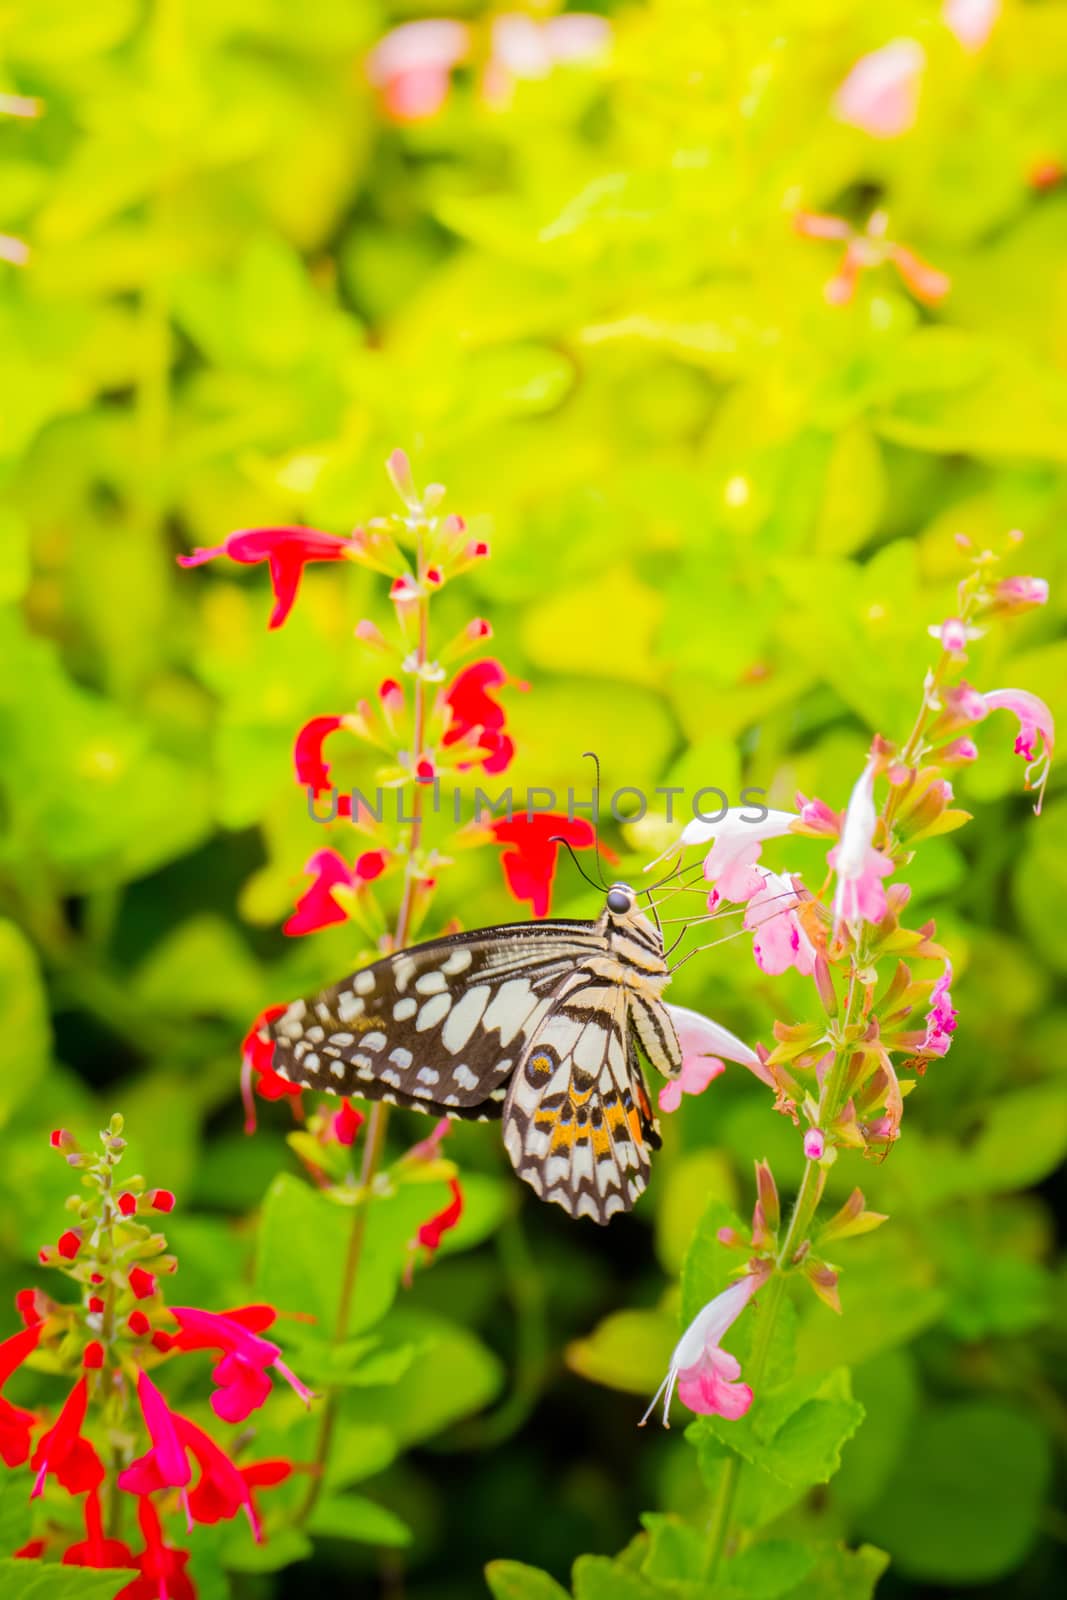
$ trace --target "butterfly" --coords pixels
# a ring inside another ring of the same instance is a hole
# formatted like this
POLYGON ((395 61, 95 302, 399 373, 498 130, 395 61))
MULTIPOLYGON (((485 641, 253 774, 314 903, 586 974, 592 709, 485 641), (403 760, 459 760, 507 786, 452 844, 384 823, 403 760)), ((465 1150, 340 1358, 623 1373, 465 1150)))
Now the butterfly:
POLYGON ((265 1030, 274 1043, 273 1069, 287 1081, 318 1091, 378 1100, 454 1119, 502 1120, 503 1143, 516 1173, 546 1201, 602 1224, 632 1207, 649 1182, 650 1152, 662 1142, 639 1062, 639 1050, 665 1078, 678 1077, 683 1063, 677 1033, 661 995, 670 977, 661 933, 638 907, 636 892, 626 883, 614 883, 596 921, 555 919, 478 929, 433 940, 380 959, 313 997, 292 1003, 265 1030))

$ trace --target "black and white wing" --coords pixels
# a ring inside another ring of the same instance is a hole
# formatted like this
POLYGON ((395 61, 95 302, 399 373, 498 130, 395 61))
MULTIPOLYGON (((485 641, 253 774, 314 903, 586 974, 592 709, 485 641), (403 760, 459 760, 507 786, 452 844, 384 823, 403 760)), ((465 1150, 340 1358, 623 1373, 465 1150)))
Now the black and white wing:
POLYGON ((508 1090, 503 1110, 504 1146, 517 1173, 543 1200, 559 1204, 574 1217, 587 1216, 604 1225, 617 1212, 630 1210, 649 1182, 650 1150, 660 1146, 657 1124, 639 1066, 628 991, 579 972, 560 991, 533 1033, 508 1090))
POLYGON ((485 1119, 500 1116, 508 1080, 532 1036, 550 1013, 556 992, 582 962, 603 951, 603 941, 590 922, 549 920, 474 931, 427 942, 380 960, 310 998, 294 1002, 266 1030, 274 1042, 273 1067, 286 1080, 318 1091, 380 1100, 453 1117, 485 1119))

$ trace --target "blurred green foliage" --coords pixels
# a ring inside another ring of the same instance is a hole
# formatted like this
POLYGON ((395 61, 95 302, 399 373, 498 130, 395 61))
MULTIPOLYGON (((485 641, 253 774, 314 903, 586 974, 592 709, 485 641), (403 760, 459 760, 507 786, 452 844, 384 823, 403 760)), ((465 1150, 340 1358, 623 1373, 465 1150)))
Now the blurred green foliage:
MULTIPOLYGON (((351 627, 387 610, 379 586, 359 570, 312 569, 286 627, 269 635, 263 572, 177 572, 174 554, 243 526, 300 520, 341 532, 382 508, 381 460, 399 442, 495 548, 467 591, 438 602, 459 628, 475 608, 493 620, 498 654, 534 688, 512 703, 516 785, 578 783, 580 751, 594 741, 609 785, 761 785, 782 806, 800 789, 842 805, 873 729, 902 738, 916 707, 931 624, 952 613, 961 531, 982 547, 1024 528, 1024 566, 1064 591, 1067 436, 1067 190, 1031 181, 1040 165, 1067 164, 1067 5, 1008 0, 983 51, 964 51, 928 0, 645 1, 616 10, 609 59, 519 83, 505 108, 487 105, 467 71, 435 119, 390 127, 363 70, 367 50, 392 25, 433 8, 331 0, 300 8, 274 0, 13 0, 0 17, 0 90, 41 97, 45 115, 0 125, 0 229, 30 243, 26 267, 0 262, 0 905, 1 1290, 27 1283, 68 1187, 44 1136, 54 1123, 87 1129, 121 1106, 136 1168, 180 1193, 172 1231, 190 1296, 221 1306, 254 1292, 330 1317, 337 1215, 296 1177, 278 1109, 245 1141, 236 1100, 236 1047, 253 1014, 349 967, 359 946, 347 928, 287 944, 276 932, 322 839, 291 780, 290 739, 304 717, 349 706, 369 681, 351 627), (885 206, 892 234, 951 276, 948 298, 925 311, 887 267, 865 273, 849 306, 823 298, 840 249, 792 231, 798 208, 864 221, 885 206), (857 57, 905 33, 927 52, 916 127, 898 140, 876 140, 834 119, 831 97, 857 57)), ((746 1444, 744 1525, 770 1531, 734 1562, 716 1595, 860 1600, 893 1558, 879 1593, 1048 1594, 1065 1525, 1051 1509, 1051 1464, 1067 1430, 1062 1374, 1067 1308, 1053 1212, 1067 1135, 1063 803, 1030 817, 1007 718, 978 729, 982 758, 956 788, 975 824, 925 849, 914 894, 958 957, 960 1032, 909 1102, 904 1137, 885 1164, 834 1169, 831 1192, 860 1183, 891 1225, 841 1248, 843 1316, 802 1303, 776 1427, 746 1444)), ((799 1178, 799 1141, 738 1068, 670 1121, 649 1196, 605 1234, 520 1195, 491 1130, 461 1126, 452 1138, 471 1201, 454 1249, 407 1292, 398 1283, 410 1190, 382 1207, 351 1346, 330 1355, 294 1332, 304 1375, 346 1384, 333 1473, 308 1540, 283 1534, 259 1551, 230 1526, 195 1559, 203 1596, 301 1593, 307 1568, 268 1581, 241 1574, 311 1556, 315 1578, 431 1600, 483 1593, 482 1564, 498 1600, 559 1600, 573 1560, 577 1600, 704 1595, 696 1546, 721 1445, 718 1424, 697 1424, 697 1446, 632 1430, 678 1333, 677 1294, 718 1271, 705 1208, 750 1205, 751 1159, 766 1156, 786 1190, 799 1178)), ((688 965, 672 993, 755 1039, 805 1004, 801 979, 766 979, 742 942, 688 965)), ((1032 689, 1067 717, 1067 646, 1055 606, 977 644, 972 680, 1032 689)), ((442 883, 443 910, 476 925, 510 915, 492 852, 468 853, 442 883)), ((300 1456, 307 1427, 296 1406, 259 1441, 300 1456)), ((565 872, 556 909, 590 915, 588 890, 565 872)), ((634 870, 652 830, 613 840, 634 870)), ((789 865, 820 871, 820 851, 802 844, 789 865)))

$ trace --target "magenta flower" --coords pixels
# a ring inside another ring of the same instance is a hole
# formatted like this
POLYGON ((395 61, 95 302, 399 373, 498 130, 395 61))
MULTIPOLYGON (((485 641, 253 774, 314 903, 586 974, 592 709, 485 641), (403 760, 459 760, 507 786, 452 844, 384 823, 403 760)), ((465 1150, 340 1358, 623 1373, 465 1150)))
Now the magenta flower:
POLYGON ((702 1415, 719 1415, 734 1421, 746 1413, 752 1403, 753 1392, 750 1386, 740 1382, 741 1368, 736 1358, 720 1348, 722 1338, 741 1314, 766 1277, 763 1272, 750 1274, 733 1283, 702 1308, 685 1331, 674 1350, 667 1375, 641 1421, 644 1426, 660 1398, 664 1394, 663 1424, 669 1428, 669 1409, 676 1383, 680 1399, 691 1410, 702 1415))
POLYGON ((952 963, 946 959, 942 976, 935 985, 931 994, 931 1002, 926 1021, 926 1035, 920 1050, 920 1054, 941 1057, 947 1054, 952 1042, 951 1036, 957 1026, 958 1011, 952 1006, 950 988, 953 975, 952 963))
POLYGON ((804 1135, 803 1146, 804 1155, 809 1160, 816 1162, 822 1160, 825 1150, 826 1143, 824 1133, 818 1128, 809 1128, 804 1135))
POLYGON ((761 887, 749 900, 743 923, 746 929, 755 933, 753 952, 758 966, 768 975, 781 975, 792 965, 804 976, 810 976, 814 970, 816 951, 796 913, 801 898, 796 889, 796 880, 761 868, 761 887))
POLYGON ((1037 792, 1037 801, 1034 807, 1035 814, 1040 814, 1054 750, 1055 727, 1052 714, 1046 703, 1031 692, 1017 689, 1003 689, 982 695, 985 714, 1002 708, 1013 712, 1019 721, 1019 729, 1014 746, 1014 752, 1026 760, 1025 790, 1037 792))
POLYGON ((260 1335, 256 1328, 270 1325, 275 1315, 269 1308, 249 1307, 221 1314, 190 1307, 171 1307, 172 1314, 179 1323, 180 1331, 173 1343, 182 1350, 218 1349, 222 1356, 212 1372, 212 1378, 219 1387, 211 1397, 212 1408, 223 1421, 240 1422, 265 1401, 272 1385, 266 1369, 272 1367, 294 1390, 307 1405, 314 1396, 282 1360, 280 1347, 260 1335))
POLYGON ((911 128, 917 117, 920 84, 926 61, 924 50, 915 40, 905 38, 895 40, 856 62, 835 96, 834 107, 839 119, 879 139, 895 138, 911 128))
POLYGON ((999 581, 994 590, 995 608, 1002 613, 1015 614, 1048 604, 1049 585, 1046 579, 1024 575, 1017 575, 999 581))
POLYGON ((120 1488, 136 1495, 146 1495, 165 1487, 185 1489, 191 1479, 191 1471, 178 1430, 178 1415, 172 1412, 161 1393, 143 1370, 138 1374, 137 1389, 143 1419, 151 1441, 150 1449, 121 1472, 117 1480, 120 1488))
POLYGON ((886 914, 886 896, 881 880, 893 871, 893 863, 884 853, 873 848, 872 843, 877 817, 873 797, 873 766, 869 760, 850 796, 839 844, 828 853, 827 862, 837 874, 838 881, 833 907, 835 926, 843 922, 853 928, 861 921, 878 923, 886 914))
POLYGON ((315 853, 306 864, 305 870, 314 880, 297 902, 294 911, 283 926, 283 932, 290 936, 299 936, 319 931, 329 926, 346 921, 349 913, 335 893, 339 889, 349 900, 384 871, 386 862, 385 852, 379 851, 362 852, 351 869, 335 850, 324 849, 315 853))
POLYGON ((240 531, 230 535, 220 546, 196 549, 191 555, 177 557, 182 567, 195 567, 222 555, 242 564, 267 562, 275 601, 269 624, 270 629, 278 628, 288 617, 296 598, 304 566, 310 562, 343 560, 352 548, 352 541, 314 529, 299 527, 281 527, 240 531))

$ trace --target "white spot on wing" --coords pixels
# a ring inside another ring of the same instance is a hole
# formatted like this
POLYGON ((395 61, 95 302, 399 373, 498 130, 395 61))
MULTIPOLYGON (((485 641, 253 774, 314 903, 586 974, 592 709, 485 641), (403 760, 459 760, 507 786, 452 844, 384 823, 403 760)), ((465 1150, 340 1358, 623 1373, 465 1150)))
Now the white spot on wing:
POLYGON ((465 1064, 459 1064, 454 1068, 453 1073, 454 1078, 461 1088, 472 1090, 477 1088, 479 1079, 465 1064))
POLYGON ((446 993, 435 995, 425 1002, 419 1012, 416 1022, 417 1031, 423 1032, 437 1025, 448 1014, 451 1004, 450 996, 446 993))
POLYGON ((346 990, 339 995, 337 1008, 340 1019, 345 1022, 353 1021, 364 1013, 364 1000, 346 990))
POLYGON ((410 1051, 402 1047, 397 1047, 390 1052, 389 1060, 402 1069, 410 1067, 413 1057, 410 1051))
POLYGON ((416 963, 408 956, 400 956, 394 964, 393 974, 396 987, 401 994, 405 992, 416 972, 416 963))
POLYGON ((526 979, 510 979, 503 984, 485 1013, 484 1025, 487 1029, 496 1027, 499 1031, 502 1044, 507 1045, 512 1040, 529 1017, 533 996, 526 979))
POLYGON ((374 1051, 383 1049, 387 1042, 386 1036, 382 1031, 373 1030, 362 1035, 361 1044, 364 1049, 374 1051))
POLYGON ((397 1001, 393 1008, 393 1018, 397 1021, 405 1021, 415 1014, 418 1008, 418 1002, 413 998, 408 997, 397 1001))
POLYGON ((489 985, 477 985, 462 995, 452 1008, 442 1029, 442 1044, 451 1052, 458 1052, 465 1047, 482 1017, 490 992, 489 985))
POLYGON ((375 975, 369 968, 356 974, 353 980, 353 988, 358 995, 366 995, 373 991, 375 984, 375 975))
POLYGON ((438 1070, 430 1067, 422 1067, 417 1074, 417 1081, 432 1087, 440 1081, 440 1074, 438 1070))
POLYGON ((416 980, 415 987, 418 993, 425 995, 430 995, 444 992, 447 988, 447 981, 442 971, 437 970, 422 974, 416 980))
POLYGON ((447 976, 455 976, 467 970, 471 965, 473 958, 471 951, 464 947, 460 946, 451 953, 440 970, 447 976))

